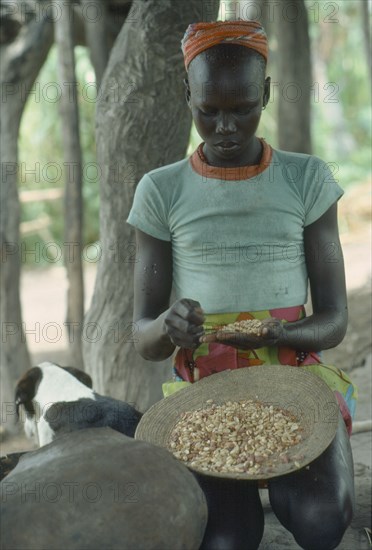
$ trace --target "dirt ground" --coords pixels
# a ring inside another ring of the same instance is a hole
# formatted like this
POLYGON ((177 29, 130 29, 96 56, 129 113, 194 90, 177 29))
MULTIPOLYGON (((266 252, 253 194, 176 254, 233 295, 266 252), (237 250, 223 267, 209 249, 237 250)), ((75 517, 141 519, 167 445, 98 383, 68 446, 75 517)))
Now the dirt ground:
MULTIPOLYGON (((345 262, 350 316, 348 332, 342 344, 335 349, 324 353, 324 359, 326 363, 334 364, 347 371, 359 388, 359 398, 356 416, 356 420, 367 420, 372 418, 371 395, 371 244, 371 209, 370 184, 347 193, 340 205, 340 228, 345 262)), ((33 365, 43 360, 53 360, 62 364, 68 364, 67 340, 63 330, 66 283, 64 268, 53 267, 46 269, 23 270, 21 294, 24 321, 26 329, 34 332, 27 337, 33 365)), ((371 449, 372 445, 371 432, 353 434, 351 441, 354 456, 357 510, 351 526, 347 531, 338 550, 362 550, 371 548, 365 529, 371 527, 371 449)), ((299 548, 289 533, 281 526, 271 511, 266 490, 261 490, 265 513, 266 527, 260 550, 294 550, 299 548)), ((1 445, 1 455, 11 452, 30 450, 35 447, 20 433, 3 433, 1 445)), ((85 274, 86 304, 88 308, 92 296, 97 264, 91 263, 86 265, 85 274)))

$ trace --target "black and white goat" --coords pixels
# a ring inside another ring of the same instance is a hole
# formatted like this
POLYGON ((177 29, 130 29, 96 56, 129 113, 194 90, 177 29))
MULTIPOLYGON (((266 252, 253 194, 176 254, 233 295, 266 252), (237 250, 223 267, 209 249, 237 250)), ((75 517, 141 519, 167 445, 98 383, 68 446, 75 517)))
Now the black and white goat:
POLYGON ((44 362, 39 365, 28 370, 17 383, 15 395, 16 409, 18 416, 20 407, 24 407, 25 415, 25 421, 24 428, 27 436, 36 439, 40 447, 49 443, 57 437, 65 433, 89 427, 109 427, 128 436, 133 437, 142 414, 129 404, 125 402, 97 394, 92 388, 92 381, 89 375, 80 370, 73 367, 62 367, 56 364, 48 362, 44 362))

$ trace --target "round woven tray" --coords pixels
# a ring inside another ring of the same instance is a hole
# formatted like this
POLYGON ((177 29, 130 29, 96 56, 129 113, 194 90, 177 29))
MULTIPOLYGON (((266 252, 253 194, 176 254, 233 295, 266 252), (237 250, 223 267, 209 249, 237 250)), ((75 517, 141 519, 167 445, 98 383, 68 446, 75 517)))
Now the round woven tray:
POLYGON ((290 448, 287 452, 289 463, 277 463, 274 467, 265 470, 265 464, 259 474, 216 472, 187 467, 205 475, 227 478, 258 480, 267 479, 290 473, 306 466, 319 456, 331 443, 336 433, 339 417, 339 410, 337 401, 332 390, 317 376, 300 368, 280 365, 266 365, 226 371, 204 378, 191 386, 185 388, 153 405, 143 416, 136 430, 135 438, 169 449, 168 444, 174 427, 183 412, 210 406, 205 403, 211 398, 218 405, 231 401, 251 399, 286 410, 295 415, 302 430, 302 439, 300 443, 290 448))

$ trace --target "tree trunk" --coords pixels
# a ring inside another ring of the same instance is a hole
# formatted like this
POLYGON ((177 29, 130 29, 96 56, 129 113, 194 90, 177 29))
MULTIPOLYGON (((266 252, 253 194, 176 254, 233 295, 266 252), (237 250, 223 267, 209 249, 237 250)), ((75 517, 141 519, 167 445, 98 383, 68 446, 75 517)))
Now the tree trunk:
POLYGON ((240 4, 240 9, 238 14, 241 18, 249 20, 255 20, 259 21, 264 28, 269 39, 270 38, 271 32, 271 28, 274 16, 274 8, 276 7, 276 3, 274 4, 270 3, 270 0, 249 0, 249 2, 243 0, 240 4))
MULTIPOLYGON (((18 152, 18 133, 23 110, 34 81, 43 65, 53 41, 53 23, 48 18, 51 6, 45 8, 36 2, 24 0, 16 0, 2 6, 0 26, 0 75, 1 93, 0 118, 1 130, 0 153, 1 168, 0 209, 0 233, 1 257, 0 300, 1 343, 0 348, 0 369, 2 413, 1 422, 9 429, 13 429, 15 420, 13 398, 15 382, 20 375, 30 367, 30 358, 27 347, 25 332, 35 330, 35 326, 23 326, 19 290, 21 259, 19 241, 19 231, 20 209, 17 186, 18 152)), ((130 0, 115 0, 111 2, 100 0, 106 9, 110 10, 108 20, 108 39, 110 48, 129 10, 130 0)), ((77 43, 85 44, 86 39, 82 23, 92 5, 90 1, 86 8, 75 5, 71 18, 74 25, 74 38, 77 43)))
POLYGON ((97 87, 100 87, 102 80, 104 71, 107 65, 109 56, 107 22, 107 13, 106 4, 100 0, 82 0, 82 3, 85 8, 84 24, 85 30, 86 40, 89 50, 91 61, 95 71, 97 87))
POLYGON ((182 159, 185 155, 190 133, 191 117, 185 101, 182 81, 185 75, 180 41, 188 24, 195 21, 216 19, 219 2, 208 2, 208 6, 197 0, 182 1, 166 0, 142 0, 134 3, 112 52, 102 85, 97 112, 97 156, 101 171, 101 209, 100 213, 102 257, 99 265, 92 305, 87 315, 83 340, 85 367, 92 376, 97 390, 136 404, 142 410, 161 398, 161 383, 171 375, 170 360, 156 363, 143 360, 135 351, 133 341, 136 336, 136 328, 132 323, 133 299, 133 263, 135 259, 135 241, 133 229, 125 222, 131 206, 136 185, 144 173, 154 168, 182 159))
MULTIPOLYGON (((22 113, 31 88, 46 58, 53 39, 52 23, 45 18, 36 17, 29 22, 19 27, 19 32, 11 44, 2 44, 0 48, 0 68, 1 98, 0 109, 1 131, 0 152, 1 168, 0 228, 1 252, 2 256, 1 263, 0 296, 1 311, 1 362, 0 366, 2 414, 1 422, 9 429, 13 429, 15 418, 13 404, 15 382, 20 375, 30 367, 30 359, 25 338, 25 332, 22 322, 19 288, 21 260, 19 242, 19 231, 20 209, 17 186, 18 150, 18 134, 22 113)), ((26 332, 36 327, 25 327, 26 332)))
POLYGON ((69 346, 72 363, 79 368, 83 367, 81 339, 84 315, 84 287, 82 265, 82 220, 83 216, 82 201, 82 156, 80 142, 78 106, 77 102, 74 48, 72 26, 70 16, 70 3, 63 0, 58 0, 59 16, 55 23, 55 38, 58 54, 58 69, 61 92, 60 112, 62 125, 65 171, 64 228, 64 261, 67 273, 68 285, 66 324, 69 337, 69 346))
POLYGON ((275 18, 278 42, 278 75, 279 79, 278 118, 279 144, 280 149, 290 151, 310 154, 312 150, 311 140, 310 113, 310 99, 312 79, 310 44, 307 10, 303 0, 280 0, 277 13, 275 18))

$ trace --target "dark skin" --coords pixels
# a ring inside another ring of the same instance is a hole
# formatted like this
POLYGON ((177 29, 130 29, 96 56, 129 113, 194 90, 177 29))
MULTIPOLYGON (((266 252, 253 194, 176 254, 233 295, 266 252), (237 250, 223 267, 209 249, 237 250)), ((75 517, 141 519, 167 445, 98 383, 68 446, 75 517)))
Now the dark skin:
MULTIPOLYGON (((136 229, 137 248, 138 252, 134 280, 134 319, 139 329, 136 349, 144 358, 155 361, 165 359, 172 355, 176 346, 193 349, 199 346, 201 341, 216 341, 238 348, 255 348, 286 345, 296 350, 310 351, 333 348, 343 340, 347 325, 347 302, 343 258, 339 239, 337 219, 337 205, 333 204, 325 214, 303 230, 305 254, 313 305, 313 314, 303 320, 284 324, 276 319, 266 320, 259 336, 221 334, 205 336, 203 326, 205 316, 201 304, 191 298, 180 299, 170 304, 172 280, 172 242, 159 240, 136 229)), ((214 166, 231 167, 258 164, 262 153, 262 148, 256 134, 262 111, 270 98, 270 79, 265 77, 262 67, 246 47, 242 49, 233 63, 221 60, 218 64, 212 62, 202 53, 191 62, 185 84, 187 102, 191 110, 196 127, 204 142, 203 152, 209 164, 214 166)), ((354 503, 353 466, 349 440, 342 420, 336 438, 326 452, 306 469, 271 482, 269 487, 271 504, 278 518, 304 549, 331 549, 337 545, 351 519, 354 503), (333 519, 332 530, 324 520, 325 513, 330 513, 333 519), (310 488, 314 486, 316 477, 316 501, 310 488), (311 510, 311 529, 307 516, 311 510)), ((210 515, 202 549, 237 549, 258 547, 263 531, 263 516, 256 484, 235 483, 228 486, 237 508, 231 514, 216 504, 221 494, 223 482, 202 476, 199 480, 207 496, 210 515)))
MULTIPOLYGON (((259 64, 249 56, 249 49, 248 53, 237 60, 237 66, 209 63, 202 54, 195 58, 190 65, 189 78, 185 80, 187 101, 198 131, 205 143, 203 151, 209 163, 218 166, 241 166, 258 163, 261 151, 261 144, 255 134, 261 117, 262 109, 268 103, 270 96, 270 79, 265 77, 259 64), (238 146, 224 151, 217 145, 221 140, 234 142, 238 146)), ((230 339, 228 334, 221 334, 216 338, 225 344, 240 348, 256 348, 277 345, 286 345, 297 350, 310 351, 334 347, 342 341, 347 328, 347 304, 343 257, 339 239, 337 219, 337 204, 335 204, 314 223, 304 228, 305 255, 313 303, 313 315, 299 321, 283 325, 277 320, 266 320, 260 338, 240 335, 230 339)), ((170 306, 169 302, 172 280, 172 243, 156 239, 136 229, 138 252, 135 274, 135 289, 134 320, 139 326, 139 339, 137 350, 143 357, 153 360, 162 360, 170 356, 176 347, 197 348, 204 334, 202 325, 205 319, 201 304, 190 298, 179 300, 170 306), (150 267, 156 264, 156 274, 150 267)), ((209 336, 205 341, 212 341, 216 336, 209 336)))

